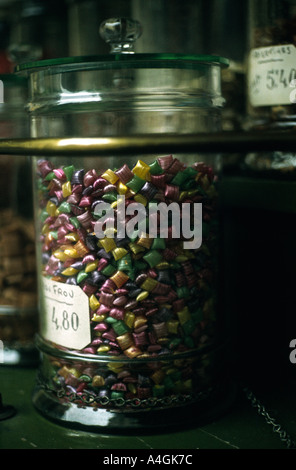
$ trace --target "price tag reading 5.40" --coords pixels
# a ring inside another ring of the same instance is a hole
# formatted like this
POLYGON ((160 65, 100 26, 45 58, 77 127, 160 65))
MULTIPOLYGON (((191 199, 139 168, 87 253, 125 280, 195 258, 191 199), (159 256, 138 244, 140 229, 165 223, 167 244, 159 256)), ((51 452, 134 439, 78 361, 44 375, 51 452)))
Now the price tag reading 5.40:
POLYGON ((79 286, 73 286, 57 282, 47 279, 43 279, 43 313, 45 321, 42 327, 42 333, 45 338, 59 345, 73 349, 82 349, 89 344, 91 340, 89 314, 89 301, 88 297, 79 286))
POLYGON ((255 107, 263 106, 290 105, 295 102, 291 97, 291 87, 293 82, 296 78, 296 47, 292 44, 285 44, 259 48, 251 50, 249 58, 248 77, 248 94, 251 105, 255 107))

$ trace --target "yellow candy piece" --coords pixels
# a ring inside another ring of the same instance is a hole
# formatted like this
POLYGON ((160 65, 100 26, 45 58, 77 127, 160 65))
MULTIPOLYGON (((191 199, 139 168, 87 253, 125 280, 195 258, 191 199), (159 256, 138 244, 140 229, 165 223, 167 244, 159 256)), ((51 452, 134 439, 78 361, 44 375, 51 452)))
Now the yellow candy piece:
POLYGON ((58 249, 59 250, 57 250, 53 252, 53 256, 61 261, 65 261, 68 257, 67 256, 63 251, 58 249))
POLYGON ((74 248, 79 256, 80 257, 82 257, 86 255, 89 251, 89 250, 85 244, 80 240, 74 245, 73 249, 74 248))
POLYGON ((50 216, 54 216, 55 214, 55 212, 57 208, 55 204, 51 201, 48 201, 46 206, 46 210, 49 215, 50 216))
MULTIPOLYGON (((124 184, 120 181, 117 184, 117 191, 119 195, 124 195, 128 192, 129 188, 124 184)), ((112 204, 111 205, 113 208, 112 204)))
POLYGON ((140 194, 136 194, 134 197, 134 201, 143 205, 146 206, 148 201, 147 202, 147 198, 144 197, 144 196, 140 194))
POLYGON ((129 278, 129 276, 128 275, 121 271, 116 271, 114 275, 110 277, 110 281, 111 280, 116 284, 117 288, 118 288, 122 287, 129 278))
POLYGON ((143 246, 145 248, 149 249, 151 246, 153 242, 153 238, 148 238, 150 237, 146 234, 141 234, 140 238, 136 241, 137 245, 143 246))
POLYGON ((101 175, 102 177, 112 184, 115 184, 116 182, 119 178, 111 169, 109 169, 101 175))
POLYGON ((112 371, 115 373, 119 373, 124 367, 124 364, 122 363, 115 362, 113 363, 111 362, 107 364, 107 367, 112 371))
POLYGON ((167 261, 163 261, 159 263, 155 266, 155 268, 160 270, 167 269, 171 266, 170 265, 167 261))
POLYGON ((131 312, 127 311, 125 314, 124 319, 125 324, 130 328, 132 328, 135 320, 135 314, 131 312))
POLYGON ((137 315, 134 322, 134 329, 140 328, 140 327, 144 326, 147 322, 148 321, 146 317, 142 315, 137 315))
POLYGON ((95 295, 93 295, 95 294, 91 295, 89 299, 89 303, 91 310, 97 310, 99 308, 100 304, 100 303, 95 295))
POLYGON ((66 235, 65 234, 65 239, 69 240, 67 241, 77 242, 79 239, 79 235, 76 233, 72 232, 70 233, 66 235))
POLYGON ((67 257, 72 258, 78 258, 79 256, 79 255, 76 250, 75 248, 69 248, 64 250, 65 255, 67 255, 67 257))
POLYGON ((134 345, 133 339, 131 333, 125 333, 125 334, 118 336, 116 339, 121 349, 124 350, 134 345))
POLYGON ((95 375, 92 380, 92 386, 96 387, 100 387, 104 385, 105 384, 105 380, 102 376, 98 375, 95 375))
POLYGON ((42 226, 42 232, 41 230, 42 235, 45 235, 49 233, 50 229, 49 225, 48 224, 44 224, 43 228, 42 226))
POLYGON ((171 334, 177 334, 178 332, 178 328, 179 324, 180 324, 178 320, 168 320, 166 324, 168 332, 171 334))
POLYGON ((151 379, 153 380, 155 384, 160 385, 163 380, 165 376, 165 373, 161 370, 157 370, 151 375, 151 379))
POLYGON ((158 281, 150 277, 149 277, 141 284, 140 288, 144 290, 150 292, 155 288, 158 283, 158 281))
POLYGON ((136 394, 137 392, 137 388, 135 384, 133 383, 128 383, 127 387, 129 392, 133 394, 136 394))
POLYGON ((106 314, 102 315, 100 315, 94 314, 91 319, 92 321, 99 322, 103 322, 107 317, 107 315, 106 314))
POLYGON ((97 268, 98 264, 98 260, 95 260, 97 261, 90 262, 86 264, 85 271, 87 273, 94 271, 97 268))
POLYGON ((141 355, 142 353, 142 351, 138 348, 136 346, 132 346, 124 350, 124 354, 128 357, 132 359, 136 357, 141 355))
POLYGON ((118 247, 113 250, 112 251, 112 255, 113 255, 115 260, 117 261, 118 260, 127 254, 129 252, 124 248, 122 247, 118 247))
POLYGON ((181 263, 187 261, 188 257, 184 255, 179 255, 175 257, 175 261, 181 263))
POLYGON ((188 307, 184 307, 183 309, 178 312, 177 311, 177 315, 181 324, 182 325, 187 322, 190 318, 190 313, 188 307))
POLYGON ((65 276, 72 276, 78 273, 78 270, 74 268, 69 267, 69 268, 64 269, 61 274, 65 276))
POLYGON ((102 345, 97 349, 97 353, 102 353, 107 352, 112 348, 108 345, 102 345))
POLYGON ((69 181, 65 182, 62 186, 62 193, 64 198, 65 198, 71 195, 72 193, 71 183, 72 182, 69 181))
POLYGON ((181 193, 180 191, 179 197, 179 201, 182 201, 187 195, 187 191, 182 191, 181 193))
POLYGON ((107 253, 110 251, 111 251, 116 248, 116 245, 114 240, 115 239, 106 237, 103 239, 99 240, 100 245, 102 246, 107 253))
POLYGON ((132 242, 128 245, 130 249, 134 254, 142 253, 141 252, 145 251, 145 248, 140 246, 135 243, 132 242))
POLYGON ((150 169, 149 165, 144 162, 140 160, 139 159, 137 163, 132 170, 133 173, 139 177, 143 179, 146 179, 146 175, 148 178, 150 175, 150 169))
POLYGON ((79 378, 81 374, 77 369, 73 368, 69 368, 69 373, 70 373, 76 377, 77 378, 79 378))
POLYGON ((136 301, 140 302, 140 301, 144 300, 149 296, 149 292, 148 291, 144 291, 142 292, 136 297, 136 301))

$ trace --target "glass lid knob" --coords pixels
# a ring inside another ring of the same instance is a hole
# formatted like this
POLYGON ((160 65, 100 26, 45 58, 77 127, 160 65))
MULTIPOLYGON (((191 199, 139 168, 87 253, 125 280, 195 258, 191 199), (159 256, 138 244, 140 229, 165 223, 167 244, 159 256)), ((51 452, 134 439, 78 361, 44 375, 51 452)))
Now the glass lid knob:
POLYGON ((142 32, 142 28, 140 23, 136 20, 128 18, 109 18, 111 19, 104 20, 101 24, 99 30, 101 37, 104 39, 106 43, 110 44, 111 49, 110 52, 113 53, 134 53, 134 44, 137 39, 141 36, 142 32))

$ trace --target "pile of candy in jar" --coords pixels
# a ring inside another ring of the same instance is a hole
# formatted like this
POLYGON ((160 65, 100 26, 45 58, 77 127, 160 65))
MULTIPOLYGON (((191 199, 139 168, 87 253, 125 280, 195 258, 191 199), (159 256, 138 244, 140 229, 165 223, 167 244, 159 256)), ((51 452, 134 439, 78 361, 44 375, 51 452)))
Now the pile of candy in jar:
POLYGON ((106 368, 84 363, 79 364, 55 359, 55 382, 66 387, 72 393, 87 393, 116 398, 163 396, 169 393, 187 393, 191 391, 198 374, 204 375, 203 365, 199 365, 200 371, 193 370, 193 359, 177 360, 177 354, 196 350, 212 343, 215 333, 218 230, 216 178, 211 167, 201 162, 187 166, 171 155, 158 158, 149 165, 140 160, 130 169, 126 163, 120 168, 99 173, 94 169, 86 170, 69 165, 55 168, 50 160, 40 160, 37 165, 41 228, 42 275, 57 282, 78 285, 89 297, 90 319, 92 342, 79 353, 106 357, 106 368), (98 239, 93 231, 96 222, 95 207, 99 201, 107 201, 114 205, 115 213, 117 196, 125 194, 125 202, 136 201, 146 206, 152 201, 202 203, 203 223, 203 238, 201 246, 197 250, 184 249, 182 240, 175 238, 141 238, 131 239, 127 236, 120 239, 115 236, 98 239), (134 366, 133 360, 148 358, 145 364, 134 366), (169 363, 161 362, 169 357, 169 363))

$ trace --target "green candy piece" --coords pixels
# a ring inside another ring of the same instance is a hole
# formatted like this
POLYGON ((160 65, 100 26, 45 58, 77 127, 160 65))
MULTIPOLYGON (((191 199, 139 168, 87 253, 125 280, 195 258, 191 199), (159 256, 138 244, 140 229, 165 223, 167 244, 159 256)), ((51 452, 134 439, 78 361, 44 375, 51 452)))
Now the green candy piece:
POLYGON ((107 276, 111 276, 116 272, 116 268, 112 265, 111 264, 107 265, 101 272, 105 275, 107 276))
POLYGON ((175 382, 180 381, 182 378, 182 372, 178 370, 176 370, 169 374, 169 377, 175 382))
POLYGON ((63 202, 62 202, 58 208, 59 212, 64 213, 69 213, 71 212, 71 208, 70 204, 65 201, 63 202))
POLYGON ((169 349, 175 349, 181 342, 181 338, 175 338, 171 341, 170 341, 169 345, 169 349))
POLYGON ((58 232, 56 231, 51 231, 50 234, 56 241, 58 238, 58 232))
POLYGON ((54 172, 49 172, 44 179, 47 181, 51 181, 54 177, 55 179, 55 175, 54 172))
POLYGON ((63 170, 65 174, 68 181, 71 181, 73 173, 75 169, 74 165, 69 165, 71 166, 67 166, 63 168, 63 170))
POLYGON ((192 337, 188 336, 186 336, 184 340, 184 344, 189 348, 194 348, 194 341, 192 337))
POLYGON ((134 176, 130 181, 126 183, 126 186, 129 187, 132 191, 137 192, 142 188, 146 181, 136 175, 134 175, 134 176))
POLYGON ((162 255, 156 250, 150 250, 147 254, 142 257, 147 261, 147 262, 150 266, 152 268, 162 261, 162 255))
POLYGON ((178 298, 185 298, 189 297, 190 293, 189 289, 185 286, 181 287, 180 287, 176 289, 176 292, 178 296, 178 298))
POLYGON ((165 386, 163 385, 155 385, 152 390, 152 393, 154 397, 163 397, 165 393, 165 386))
POLYGON ((109 324, 114 324, 118 322, 119 321, 112 317, 107 317, 104 321, 109 324))
POLYGON ((112 324, 112 327, 116 334, 120 336, 121 335, 130 331, 129 327, 122 321, 121 320, 117 320, 116 322, 112 324))
POLYGON ((93 379, 89 376, 85 374, 82 374, 79 378, 79 379, 81 382, 90 383, 92 380, 93 379))
POLYGON ((132 255, 128 254, 119 259, 117 263, 117 267, 119 271, 128 271, 132 270, 132 261, 131 256, 132 255))
POLYGON ((149 165, 150 169, 150 173, 151 175, 155 175, 162 174, 163 172, 163 170, 159 164, 157 160, 154 161, 154 162, 149 165))
POLYGON ((85 280, 88 276, 88 273, 83 272, 85 271, 80 271, 77 275, 76 280, 78 284, 85 280))
POLYGON ((181 172, 178 172, 171 181, 170 183, 175 185, 180 186, 187 180, 187 175, 186 177, 185 171, 181 172))
POLYGON ((109 192, 111 193, 107 193, 102 196, 102 199, 105 201, 113 202, 117 200, 117 195, 118 197, 117 193, 113 192, 109 192))
POLYGON ((78 219, 76 218, 78 217, 72 217, 69 219, 72 225, 77 229, 81 226, 81 225, 78 219))
POLYGON ((191 314, 192 320, 196 323, 194 324, 200 323, 203 319, 203 313, 202 308, 199 308, 198 310, 192 313, 191 314))
POLYGON ((168 376, 163 380, 163 384, 166 389, 170 389, 174 388, 174 383, 170 377, 168 376))
POLYGON ((195 321, 190 318, 189 320, 182 325, 182 328, 185 334, 185 335, 189 335, 194 331, 195 327, 195 321))
POLYGON ((164 238, 154 238, 151 248, 152 249, 163 249, 163 251, 166 247, 166 242, 164 238))
POLYGON ((141 271, 139 270, 145 269, 147 268, 147 264, 142 261, 138 260, 135 260, 134 262, 134 266, 136 270, 141 271))
POLYGON ((44 223, 48 216, 48 213, 46 209, 43 209, 40 215, 41 222, 44 223))
POLYGON ((174 261, 170 262, 170 267, 171 269, 175 269, 177 270, 181 268, 181 266, 178 262, 174 261))
POLYGON ((111 391, 111 399, 125 398, 124 397, 124 392, 122 391, 111 391))

